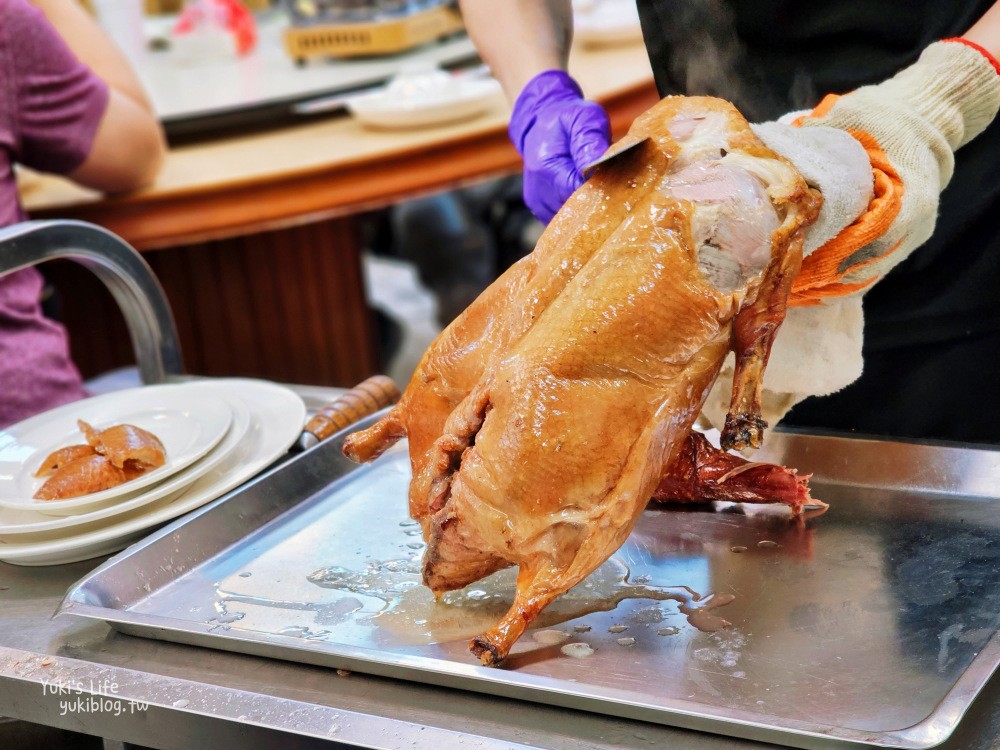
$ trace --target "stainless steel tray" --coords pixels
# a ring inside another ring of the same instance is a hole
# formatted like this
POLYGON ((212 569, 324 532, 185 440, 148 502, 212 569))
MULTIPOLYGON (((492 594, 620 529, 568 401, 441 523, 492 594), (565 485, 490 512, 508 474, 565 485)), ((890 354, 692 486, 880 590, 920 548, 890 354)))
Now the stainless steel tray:
POLYGON ((70 589, 60 612, 107 621, 123 633, 372 673, 807 748, 871 745, 906 748, 932 747, 948 737, 1000 659, 1000 451, 781 433, 773 435, 767 458, 813 472, 814 494, 832 503, 827 514, 797 523, 777 508, 647 510, 627 543, 605 566, 547 610, 539 627, 523 636, 504 670, 478 667, 466 650, 466 640, 506 609, 513 586, 510 570, 437 603, 419 583, 420 535, 404 514, 409 465, 401 445, 365 468, 343 459, 338 436, 117 555, 70 589), (711 612, 732 622, 731 628, 702 633, 677 609, 689 586, 709 608, 735 596, 711 612), (558 629, 595 650, 586 658, 571 658, 536 632, 558 629))

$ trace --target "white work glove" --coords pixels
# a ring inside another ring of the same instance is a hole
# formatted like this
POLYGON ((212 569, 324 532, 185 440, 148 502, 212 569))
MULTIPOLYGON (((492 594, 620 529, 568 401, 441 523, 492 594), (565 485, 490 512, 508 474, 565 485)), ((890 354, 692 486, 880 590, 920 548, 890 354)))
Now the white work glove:
MULTIPOLYGON (((1000 110, 1000 76, 993 60, 980 50, 957 39, 931 44, 915 63, 881 84, 864 87, 838 98, 828 98, 794 127, 781 122, 756 125, 753 129, 766 145, 792 162, 810 185, 821 191, 825 200, 820 215, 805 237, 803 271, 794 284, 787 317, 778 332, 764 378, 762 416, 772 427, 791 407, 808 396, 833 394, 858 378, 862 370, 863 317, 861 295, 933 234, 939 195, 953 175, 954 151, 984 131, 1000 110)), ((722 428, 731 394, 733 356, 729 358, 702 411, 714 426, 722 428)))

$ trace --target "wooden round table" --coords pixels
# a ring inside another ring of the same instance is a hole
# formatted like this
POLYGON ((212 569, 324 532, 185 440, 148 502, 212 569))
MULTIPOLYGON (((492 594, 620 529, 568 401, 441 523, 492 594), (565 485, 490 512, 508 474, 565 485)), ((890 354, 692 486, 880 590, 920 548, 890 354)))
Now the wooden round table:
MULTIPOLYGON (((475 119, 450 125, 402 132, 369 130, 348 116, 332 116, 173 147, 158 181, 147 190, 110 198, 80 188, 61 178, 26 174, 21 182, 23 203, 33 218, 75 218, 110 229, 142 252, 159 277, 174 310, 187 370, 192 374, 257 376, 290 382, 348 386, 379 370, 374 323, 366 303, 360 260, 359 214, 408 198, 518 171, 521 163, 506 134, 509 108, 500 96, 488 112, 475 119)), ((86 377, 131 362, 131 346, 114 302, 87 273, 73 266, 46 269, 59 293, 76 360, 86 377)), ((570 68, 587 95, 606 106, 617 138, 641 112, 658 100, 644 46, 636 45, 573 51, 570 68)))

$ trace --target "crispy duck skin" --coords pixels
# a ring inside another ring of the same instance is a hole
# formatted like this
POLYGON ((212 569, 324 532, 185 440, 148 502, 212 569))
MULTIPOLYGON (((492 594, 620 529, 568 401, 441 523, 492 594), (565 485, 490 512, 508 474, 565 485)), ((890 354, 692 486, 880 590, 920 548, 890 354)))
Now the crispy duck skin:
POLYGON ((745 503, 782 503, 788 505, 796 516, 807 505, 826 505, 810 496, 807 476, 799 476, 795 470, 772 464, 751 462, 739 456, 716 449, 700 432, 692 432, 676 460, 667 467, 652 496, 653 501, 661 503, 692 503, 718 501, 745 503))
POLYGON ((68 462, 52 475, 35 493, 34 498, 40 500, 56 500, 67 499, 105 490, 122 484, 127 479, 125 471, 121 468, 113 465, 107 457, 95 453, 68 462))
POLYGON ((76 423, 87 440, 87 444, 73 445, 56 450, 45 458, 36 472, 35 477, 50 477, 34 494, 34 499, 49 501, 72 498, 105 490, 134 479, 152 469, 164 465, 167 455, 161 441, 153 434, 132 425, 117 425, 99 431, 81 419, 76 423))
POLYGON ((468 395, 480 378, 539 320, 546 309, 626 217, 633 205, 618 199, 622 183, 633 183, 636 194, 651 190, 666 169, 668 155, 650 145, 603 165, 572 197, 551 222, 535 250, 511 266, 435 339, 426 351, 401 399, 385 418, 372 427, 349 437, 343 452, 353 460, 367 463, 403 437, 407 437, 414 478, 409 490, 409 513, 418 522, 428 515, 426 475, 423 469, 434 441, 441 437, 445 420, 468 395))
POLYGON ((85 445, 72 445, 59 449, 48 455, 36 472, 34 476, 39 477, 45 477, 50 476, 68 463, 77 459, 96 455, 96 452, 90 444, 85 445))
POLYGON ((435 593, 460 588, 504 566, 520 566, 514 603, 505 618, 469 645, 485 665, 498 664, 541 609, 601 565, 625 540, 667 468, 681 456, 698 414, 730 348, 737 356, 732 407, 722 441, 728 448, 758 445, 764 424, 759 416, 760 382, 774 335, 783 318, 788 291, 801 263, 802 229, 814 220, 821 201, 788 163, 762 145, 734 107, 718 99, 670 97, 638 118, 621 145, 638 145, 602 163, 548 226, 533 254, 504 274, 430 347, 400 403, 378 424, 347 439, 345 454, 368 461, 404 435, 408 437, 414 478, 410 488, 410 513, 421 522, 427 543, 423 580, 435 593))
POLYGON ((152 433, 130 424, 115 425, 100 431, 96 430, 90 425, 82 420, 78 420, 78 425, 90 445, 97 453, 107 456, 113 465, 119 468, 124 468, 128 462, 133 468, 151 469, 163 466, 166 460, 166 452, 160 440, 152 433))

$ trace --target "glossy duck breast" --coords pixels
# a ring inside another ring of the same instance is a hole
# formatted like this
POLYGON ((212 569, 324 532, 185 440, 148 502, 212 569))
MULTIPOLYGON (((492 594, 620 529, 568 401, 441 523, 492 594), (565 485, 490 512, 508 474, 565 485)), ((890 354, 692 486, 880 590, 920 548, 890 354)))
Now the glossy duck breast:
POLYGON ((519 565, 516 596, 508 615, 469 645, 485 664, 497 664, 544 606, 590 574, 621 546, 665 473, 688 445, 693 424, 730 348, 738 355, 732 405, 723 435, 723 447, 758 447, 764 425, 758 413, 761 379, 775 331, 784 317, 787 294, 800 266, 803 228, 814 220, 821 201, 789 163, 763 146, 733 106, 713 98, 668 97, 643 114, 548 226, 534 252, 509 269, 431 344, 398 406, 373 427, 349 437, 344 452, 357 461, 371 460, 402 436, 408 437, 413 474, 409 498, 411 515, 421 522, 425 538, 424 583, 437 593, 460 588, 503 567, 519 565))

